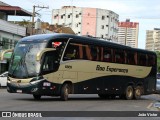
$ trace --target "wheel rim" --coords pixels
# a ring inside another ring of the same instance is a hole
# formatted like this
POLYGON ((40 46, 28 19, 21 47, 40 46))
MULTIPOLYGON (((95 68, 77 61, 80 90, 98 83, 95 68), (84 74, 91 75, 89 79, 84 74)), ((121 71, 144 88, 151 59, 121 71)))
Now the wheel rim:
POLYGON ((142 95, 141 94, 141 90, 140 89, 136 89, 135 91, 135 95, 138 96, 142 95))
POLYGON ((68 99, 68 90, 69 92, 68 88, 67 86, 64 92, 65 94, 64 95, 65 99, 68 99))
POLYGON ((127 91, 127 97, 130 98, 133 96, 133 90, 130 88, 128 88, 127 91))

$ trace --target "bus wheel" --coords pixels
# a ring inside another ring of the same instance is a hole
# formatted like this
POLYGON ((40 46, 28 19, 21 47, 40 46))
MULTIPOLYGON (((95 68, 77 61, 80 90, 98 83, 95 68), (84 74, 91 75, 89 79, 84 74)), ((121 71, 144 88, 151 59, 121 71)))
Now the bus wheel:
POLYGON ((134 98, 138 100, 139 99, 140 99, 142 93, 140 85, 139 87, 138 85, 135 89, 134 94, 134 98))
POLYGON ((61 96, 60 96, 63 101, 67 101, 68 100, 69 90, 69 85, 68 84, 64 84, 61 89, 61 96))
POLYGON ((40 100, 41 99, 41 95, 37 95, 33 94, 34 99, 36 100, 40 100))
POLYGON ((133 87, 131 86, 127 86, 125 93, 125 99, 129 100, 133 99, 133 93, 134 95, 133 91, 133 87))

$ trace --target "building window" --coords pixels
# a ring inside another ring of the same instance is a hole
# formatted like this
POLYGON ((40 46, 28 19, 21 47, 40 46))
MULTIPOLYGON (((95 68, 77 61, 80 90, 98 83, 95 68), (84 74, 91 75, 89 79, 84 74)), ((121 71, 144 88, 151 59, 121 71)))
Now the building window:
POLYGON ((108 25, 105 26, 108 27, 108 25))
POLYGON ((2 38, 2 42, 3 44, 2 49, 10 49, 10 47, 12 43, 9 42, 11 41, 7 38, 2 38))
POLYGON ((78 24, 76 24, 76 27, 78 27, 78 24))
POLYGON ((108 18, 109 18, 108 14, 107 17, 108 18))
POLYGON ((80 17, 78 16, 80 15, 76 14, 76 18, 80 17))
POLYGON ((61 19, 63 19, 63 15, 61 15, 61 19))
POLYGON ((101 39, 102 38, 105 36, 101 35, 101 39))
POLYGON ((18 41, 15 40, 14 43, 14 48, 18 42, 18 41))
POLYGON ((105 18, 105 16, 102 16, 102 20, 106 19, 105 18))
POLYGON ((104 25, 103 26, 102 24, 101 29, 104 29, 104 25))
POLYGON ((68 18, 70 18, 70 15, 68 15, 68 18))

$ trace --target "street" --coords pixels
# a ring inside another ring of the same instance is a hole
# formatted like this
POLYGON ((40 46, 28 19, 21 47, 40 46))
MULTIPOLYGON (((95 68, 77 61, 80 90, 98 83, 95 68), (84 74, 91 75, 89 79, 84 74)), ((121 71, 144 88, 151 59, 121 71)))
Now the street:
MULTIPOLYGON (((32 95, 24 94, 12 94, 7 92, 5 88, 1 89, 0 90, 0 110, 3 111, 157 111, 160 109, 153 107, 155 106, 154 104, 159 102, 160 98, 160 95, 156 94, 144 96, 139 100, 123 100, 118 98, 114 99, 101 99, 97 96, 99 95, 81 95, 70 95, 68 101, 61 101, 59 97, 54 97, 46 96, 42 97, 42 99, 38 101, 33 99, 32 95)), ((154 119, 157 118, 156 116, 154 119)))

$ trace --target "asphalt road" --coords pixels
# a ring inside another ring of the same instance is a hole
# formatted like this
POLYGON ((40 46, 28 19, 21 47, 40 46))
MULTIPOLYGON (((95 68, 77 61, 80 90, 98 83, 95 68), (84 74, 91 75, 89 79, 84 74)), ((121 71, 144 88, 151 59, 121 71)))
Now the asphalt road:
MULTIPOLYGON (((59 97, 51 97, 45 96, 40 100, 34 100, 32 96, 33 95, 23 94, 8 93, 5 88, 1 89, 0 90, 0 111, 158 111, 160 112, 158 108, 155 108, 155 103, 159 103, 160 101, 160 95, 156 94, 144 96, 139 100, 123 100, 118 98, 114 99, 101 99, 96 95, 70 95, 68 101, 61 101, 59 97)), ((92 117, 85 118, 81 117, 73 118, 64 117, 60 118, 53 118, 55 119, 69 119, 67 120, 76 119, 76 120, 83 119, 92 119, 96 120, 98 119, 97 118, 90 118, 92 117)), ((146 119, 150 120, 152 118, 147 117, 143 118, 146 119)), ((117 118, 117 117, 113 118, 109 118, 112 120, 117 119, 117 118)), ((153 120, 157 119, 158 120, 160 118, 154 117, 153 120)), ((127 120, 128 118, 118 118, 124 120, 125 119, 127 120)), ((49 117, 48 117, 44 119, 53 119, 49 117)), ((99 119, 103 119, 106 120, 106 118, 98 118, 99 119)), ((142 116, 141 118, 138 119, 142 119, 142 116)), ((132 120, 132 119, 133 118, 129 119, 132 120)), ((133 120, 135 119, 134 117, 133 120)))

